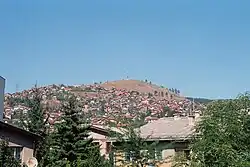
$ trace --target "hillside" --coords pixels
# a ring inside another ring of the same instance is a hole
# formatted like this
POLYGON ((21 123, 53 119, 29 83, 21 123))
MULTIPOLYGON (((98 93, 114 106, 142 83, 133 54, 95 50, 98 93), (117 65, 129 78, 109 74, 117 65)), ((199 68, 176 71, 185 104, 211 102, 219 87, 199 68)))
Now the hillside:
POLYGON ((119 89, 124 89, 130 91, 136 91, 142 93, 150 93, 155 95, 158 97, 171 98, 171 96, 175 99, 184 100, 185 98, 179 95, 169 91, 168 88, 164 88, 164 87, 153 84, 151 82, 147 82, 136 80, 119 80, 115 81, 111 81, 100 85, 101 86, 108 89, 114 88, 119 89))
MULTIPOLYGON (((136 80, 121 80, 119 81, 112 81, 101 84, 97 84, 74 86, 56 85, 52 85, 41 87, 39 87, 39 91, 43 99, 43 103, 45 104, 47 112, 49 112, 51 116, 50 121, 52 123, 62 114, 60 110, 61 103, 70 95, 75 94, 82 108, 82 111, 92 124, 106 124, 112 122, 116 124, 121 123, 117 120, 122 120, 123 117, 135 121, 148 122, 146 121, 154 120, 167 115, 170 111, 179 115, 187 115, 194 106, 197 110, 203 107, 199 104, 192 105, 191 101, 181 96, 170 91, 166 88, 161 87, 154 84, 136 80)), ((25 104, 25 98, 32 98, 34 89, 33 87, 32 89, 12 94, 6 94, 5 101, 5 119, 12 120, 18 120, 19 113, 27 113, 29 110, 25 104)))

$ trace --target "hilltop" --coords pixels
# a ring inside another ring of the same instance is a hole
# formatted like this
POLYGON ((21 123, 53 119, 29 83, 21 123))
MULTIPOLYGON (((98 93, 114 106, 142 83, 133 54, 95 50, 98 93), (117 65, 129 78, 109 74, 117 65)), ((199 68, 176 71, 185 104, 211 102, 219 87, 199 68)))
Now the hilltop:
POLYGON ((162 86, 159 86, 150 82, 146 81, 132 80, 117 80, 119 81, 115 81, 107 82, 106 83, 99 85, 101 86, 108 89, 113 88, 120 89, 124 89, 130 91, 136 91, 142 93, 150 93, 156 95, 157 97, 172 98, 180 100, 184 100, 185 98, 181 96, 180 95, 179 93, 175 93, 171 91, 169 89, 162 86))
POLYGON ((140 94, 148 95, 150 96, 151 95, 157 98, 163 98, 180 100, 184 100, 186 98, 177 93, 175 93, 169 89, 162 86, 159 86, 150 82, 137 80, 117 80, 115 81, 108 81, 104 83, 96 83, 92 85, 86 85, 78 86, 76 89, 72 88, 73 92, 78 93, 82 93, 80 92, 84 90, 83 89, 79 89, 80 87, 85 88, 89 86, 94 86, 103 88, 107 90, 113 90, 111 89, 121 90, 125 91, 132 92, 132 91, 137 92, 140 94))
MULTIPOLYGON (((202 106, 197 103, 193 105, 191 101, 180 95, 180 92, 175 89, 170 89, 155 85, 150 82, 135 80, 119 80, 117 81, 110 81, 103 83, 98 83, 86 85, 70 86, 62 85, 51 85, 38 88, 43 99, 43 103, 46 107, 47 112, 49 112, 51 117, 49 122, 53 123, 62 114, 60 110, 61 103, 70 95, 76 95, 80 105, 81 105, 82 111, 89 121, 93 124, 106 124, 112 122, 117 125, 124 118, 139 122, 146 122, 160 118, 170 114, 171 115, 175 114, 180 115, 187 115, 192 109, 199 110, 202 106)), ((15 120, 18 121, 18 117, 20 113, 25 114, 29 110, 25 104, 25 98, 31 98, 34 94, 34 88, 33 88, 12 94, 6 94, 5 99, 5 119, 11 121, 15 120)))

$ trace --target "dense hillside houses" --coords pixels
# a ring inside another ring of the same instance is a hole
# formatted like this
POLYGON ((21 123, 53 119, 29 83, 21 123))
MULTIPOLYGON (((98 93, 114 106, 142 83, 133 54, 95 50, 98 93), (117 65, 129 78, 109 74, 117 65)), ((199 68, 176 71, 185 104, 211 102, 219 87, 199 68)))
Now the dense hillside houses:
MULTIPOLYGON (((172 115, 183 116, 190 115, 191 112, 198 112, 203 107, 201 104, 195 103, 170 91, 166 88, 154 85, 150 83, 134 80, 120 80, 122 81, 111 82, 107 82, 103 84, 81 85, 76 86, 56 85, 52 85, 41 87, 39 89, 46 107, 46 111, 51 114, 49 122, 53 124, 61 114, 60 108, 61 104, 67 96, 74 94, 76 95, 78 100, 82 107, 82 112, 86 115, 88 120, 93 124, 98 125, 105 125, 113 122, 116 125, 122 125, 122 122, 119 122, 117 118, 126 118, 135 121, 141 121, 142 123, 150 122, 166 116, 174 116, 172 115)), ((4 102, 5 111, 4 118, 8 121, 18 121, 20 114, 26 114, 29 109, 25 103, 25 98, 31 98, 34 96, 33 92, 34 88, 31 89, 11 94, 5 94, 5 104, 4 102)))
POLYGON ((149 144, 153 142, 158 142, 154 149, 157 156, 157 160, 162 166, 169 165, 169 157, 173 157, 179 151, 189 154, 188 145, 190 141, 190 137, 193 133, 194 123, 192 116, 201 115, 200 111, 205 107, 201 104, 195 103, 181 96, 179 91, 170 91, 166 88, 155 85, 145 82, 133 80, 121 80, 123 81, 108 82, 103 84, 81 85, 76 86, 56 85, 52 85, 40 87, 35 87, 24 91, 11 94, 5 94, 4 99, 4 120, 6 125, 12 126, 11 123, 24 129, 21 130, 28 133, 22 126, 21 121, 28 121, 28 113, 30 112, 29 103, 29 99, 35 98, 38 92, 41 98, 45 116, 51 131, 53 132, 55 123, 60 122, 60 118, 64 113, 63 106, 70 96, 75 95, 80 118, 87 121, 85 122, 91 125, 89 137, 93 139, 93 142, 100 144, 100 153, 107 159, 113 159, 111 162, 118 166, 121 160, 130 162, 129 158, 124 155, 129 154, 125 151, 113 149, 122 143, 119 138, 111 137, 110 131, 124 135, 122 131, 130 123, 134 123, 136 129, 140 129, 140 136, 149 144), (172 145, 171 149, 168 145, 172 145))

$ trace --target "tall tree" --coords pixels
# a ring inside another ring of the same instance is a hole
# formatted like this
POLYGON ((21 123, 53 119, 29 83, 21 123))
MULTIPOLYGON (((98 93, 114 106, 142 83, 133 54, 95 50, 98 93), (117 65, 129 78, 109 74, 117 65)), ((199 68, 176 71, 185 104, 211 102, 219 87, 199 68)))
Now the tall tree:
POLYGON ((243 167, 250 166, 250 143, 249 139, 250 135, 250 117, 249 113, 250 105, 250 94, 244 94, 233 100, 222 100, 210 103, 204 113, 204 115, 198 124, 196 129, 196 133, 192 147, 192 162, 201 167, 243 167))
POLYGON ((36 157, 38 161, 40 166, 45 166, 46 164, 46 159, 49 148, 49 142, 48 144, 49 136, 48 132, 49 130, 47 124, 48 123, 49 115, 46 114, 42 104, 42 95, 37 86, 37 85, 34 86, 36 87, 32 89, 32 98, 28 97, 25 99, 26 107, 27 105, 30 109, 27 113, 27 115, 22 115, 21 122, 22 127, 31 132, 41 136, 41 140, 37 141, 35 144, 36 146, 34 152, 34 157, 36 157))
POLYGON ((61 119, 60 122, 55 125, 55 130, 53 136, 53 141, 52 148, 51 152, 52 162, 50 166, 57 167, 63 167, 69 165, 72 167, 76 167, 80 165, 80 167, 87 167, 91 162, 91 166, 98 166, 104 162, 100 155, 99 146, 97 146, 92 143, 93 139, 89 138, 90 126, 87 125, 87 122, 85 122, 81 114, 81 109, 75 96, 71 96, 68 101, 64 103, 62 110, 64 114, 61 119))

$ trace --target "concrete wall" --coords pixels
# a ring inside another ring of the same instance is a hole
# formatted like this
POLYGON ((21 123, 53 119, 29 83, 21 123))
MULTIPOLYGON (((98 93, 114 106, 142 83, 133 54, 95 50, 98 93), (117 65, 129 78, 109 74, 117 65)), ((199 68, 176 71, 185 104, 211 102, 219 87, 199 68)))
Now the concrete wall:
POLYGON ((28 159, 32 157, 33 157, 33 149, 25 147, 24 147, 21 153, 21 160, 22 164, 25 163, 27 163, 28 159))
POLYGON ((4 95, 5 83, 5 79, 0 76, 0 121, 4 120, 3 119, 4 105, 4 95))

